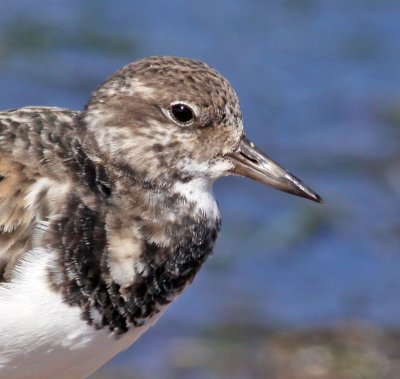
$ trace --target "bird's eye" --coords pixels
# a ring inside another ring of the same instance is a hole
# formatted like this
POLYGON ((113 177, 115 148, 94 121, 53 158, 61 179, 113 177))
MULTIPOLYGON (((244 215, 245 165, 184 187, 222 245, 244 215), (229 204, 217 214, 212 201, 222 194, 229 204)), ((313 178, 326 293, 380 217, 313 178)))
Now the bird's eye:
POLYGON ((194 113, 192 109, 187 105, 183 103, 177 103, 170 106, 170 113, 172 118, 179 123, 184 124, 186 124, 190 122, 194 119, 194 113))

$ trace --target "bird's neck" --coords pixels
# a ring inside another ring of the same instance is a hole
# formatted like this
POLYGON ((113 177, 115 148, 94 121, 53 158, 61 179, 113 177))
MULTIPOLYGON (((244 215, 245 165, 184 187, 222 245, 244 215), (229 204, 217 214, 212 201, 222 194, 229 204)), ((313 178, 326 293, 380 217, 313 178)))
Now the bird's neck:
POLYGON ((52 248, 59 251, 58 260, 49 277, 54 289, 62 293, 67 304, 81 307, 83 318, 97 328, 107 328, 118 334, 125 333, 130 327, 142 325, 176 297, 193 278, 206 259, 212 252, 220 225, 219 213, 208 182, 201 180, 178 182, 167 189, 140 185, 130 175, 110 177, 109 171, 85 159, 81 159, 89 176, 81 175, 86 189, 88 180, 92 182, 90 193, 83 196, 70 195, 60 217, 53 223, 53 233, 49 233, 48 242, 52 248))

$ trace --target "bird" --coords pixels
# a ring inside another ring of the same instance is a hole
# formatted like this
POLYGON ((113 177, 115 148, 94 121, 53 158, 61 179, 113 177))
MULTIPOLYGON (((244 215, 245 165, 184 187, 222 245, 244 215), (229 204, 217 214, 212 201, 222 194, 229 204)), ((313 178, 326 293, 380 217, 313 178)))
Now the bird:
POLYGON ((0 379, 77 379, 87 377, 114 356, 134 343, 163 313, 192 281, 207 258, 212 254, 221 223, 220 213, 211 188, 215 180, 228 175, 244 176, 283 191, 321 203, 321 197, 265 154, 249 140, 243 129, 243 119, 237 95, 227 80, 213 68, 198 60, 167 56, 154 56, 130 63, 106 79, 91 95, 83 111, 52 107, 29 106, 0 112, 0 379))

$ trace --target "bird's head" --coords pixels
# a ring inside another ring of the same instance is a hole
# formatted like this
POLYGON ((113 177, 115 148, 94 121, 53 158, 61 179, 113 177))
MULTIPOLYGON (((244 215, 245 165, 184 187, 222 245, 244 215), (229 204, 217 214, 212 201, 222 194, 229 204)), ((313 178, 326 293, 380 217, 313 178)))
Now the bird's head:
POLYGON ((145 181, 161 187, 167 187, 177 181, 188 182, 192 180, 200 180, 210 184, 219 177, 233 174, 246 176, 284 191, 308 198, 315 201, 321 201, 320 197, 256 148, 243 134, 243 121, 237 96, 227 80, 214 70, 202 62, 183 58, 167 57, 152 57, 135 62, 123 68, 107 79, 93 94, 82 116, 82 120, 90 127, 83 142, 87 150, 110 163, 119 166, 140 176, 145 181))

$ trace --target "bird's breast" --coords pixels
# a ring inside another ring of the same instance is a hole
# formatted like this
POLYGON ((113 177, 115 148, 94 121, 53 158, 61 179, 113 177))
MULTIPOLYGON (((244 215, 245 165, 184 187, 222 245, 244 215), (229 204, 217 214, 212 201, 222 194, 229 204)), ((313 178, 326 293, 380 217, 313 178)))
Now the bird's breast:
POLYGON ((159 195, 157 201, 151 204, 143 197, 134 199, 134 205, 123 208, 102 205, 95 207, 83 203, 77 196, 71 196, 64 212, 52 226, 54 232, 48 234, 47 245, 57 252, 57 264, 49 270, 49 278, 54 291, 62 294, 65 303, 80 308, 82 319, 95 328, 108 330, 117 335, 122 335, 134 328, 141 327, 158 314, 164 307, 172 302, 193 279, 203 263, 212 252, 219 228, 219 217, 214 208, 211 212, 205 212, 204 204, 210 209, 216 205, 211 193, 202 194, 200 206, 195 200, 199 197, 186 197, 182 190, 179 195, 172 193, 163 196, 159 195))

